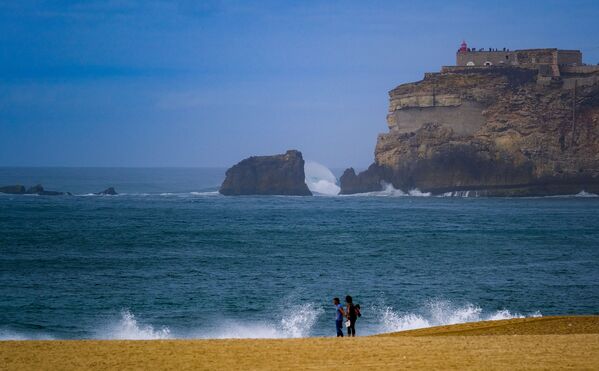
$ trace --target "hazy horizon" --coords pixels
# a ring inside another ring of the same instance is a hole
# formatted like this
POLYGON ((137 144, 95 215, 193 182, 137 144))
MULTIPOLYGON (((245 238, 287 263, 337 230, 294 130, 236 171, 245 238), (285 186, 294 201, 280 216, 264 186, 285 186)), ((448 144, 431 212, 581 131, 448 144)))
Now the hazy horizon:
POLYGON ((0 1, 0 39, 3 46, 0 61, 0 167, 196 167, 226 168, 249 156, 282 153, 291 148, 302 150, 304 158, 334 168, 366 168, 373 160, 377 134, 386 131, 387 92, 399 84, 422 79, 425 72, 438 72, 441 66, 454 64, 455 52, 463 39, 472 46, 516 49, 550 47, 582 50, 586 64, 599 63, 599 3, 593 1, 545 2, 540 6, 534 2, 508 1, 498 3, 425 1, 416 5, 389 1, 368 2, 263 2, 259 4, 231 1, 142 1, 125 0, 108 2, 36 1, 0 1))

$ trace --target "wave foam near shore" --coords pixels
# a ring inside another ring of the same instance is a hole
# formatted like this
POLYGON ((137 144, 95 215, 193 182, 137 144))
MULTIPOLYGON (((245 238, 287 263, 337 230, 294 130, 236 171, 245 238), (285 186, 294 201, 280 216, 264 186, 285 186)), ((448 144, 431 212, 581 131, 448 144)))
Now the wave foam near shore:
MULTIPOLYGON (((265 338, 301 338, 315 336, 314 329, 319 320, 326 322, 328 319, 323 308, 312 303, 296 306, 284 306, 288 309, 279 317, 269 321, 246 321, 226 319, 217 321, 213 327, 188 330, 172 330, 165 326, 158 327, 139 319, 129 310, 122 310, 119 319, 94 331, 91 338, 114 340, 151 340, 183 338, 188 339, 265 338)), ((461 323, 542 316, 539 312, 523 314, 505 309, 487 312, 475 304, 456 305, 447 300, 431 300, 423 305, 422 309, 415 313, 398 311, 392 307, 384 305, 374 305, 362 308, 363 315, 358 323, 359 335, 370 335, 461 323)), ((35 340, 56 338, 47 334, 23 333, 0 329, 0 340, 35 340)))
POLYGON ((47 334, 43 333, 23 333, 15 331, 4 329, 0 329, 0 341, 13 340, 54 340, 55 338, 47 334))
POLYGON ((400 189, 394 188, 392 184, 382 182, 382 190, 380 191, 367 192, 348 195, 344 195, 344 197, 362 197, 366 196, 385 197, 427 197, 431 196, 431 192, 423 192, 416 188, 405 192, 400 189))
POLYGON ((142 340, 165 339, 172 338, 170 329, 166 327, 156 329, 151 325, 138 323, 135 315, 128 310, 122 310, 120 321, 103 329, 96 334, 96 337, 102 339, 131 340, 142 340))
POLYGON ((392 307, 387 306, 373 307, 374 311, 379 313, 379 326, 374 330, 378 333, 403 331, 408 330, 438 326, 449 325, 461 323, 520 318, 531 317, 540 317, 541 313, 537 311, 528 315, 512 312, 506 309, 499 310, 491 312, 484 312, 482 308, 472 304, 468 304, 461 306, 457 306, 449 301, 441 300, 435 300, 425 304, 423 312, 418 314, 414 313, 403 313, 395 311, 392 307))
POLYGON ((225 339, 230 338, 298 338, 311 336, 311 332, 319 317, 325 311, 311 303, 302 305, 293 307, 278 321, 268 322, 258 322, 231 320, 222 320, 216 329, 202 330, 193 330, 188 333, 174 333, 167 327, 156 328, 149 324, 140 323, 132 312, 128 310, 122 310, 120 320, 96 333, 95 337, 102 339, 129 340, 153 340, 179 338, 225 339))

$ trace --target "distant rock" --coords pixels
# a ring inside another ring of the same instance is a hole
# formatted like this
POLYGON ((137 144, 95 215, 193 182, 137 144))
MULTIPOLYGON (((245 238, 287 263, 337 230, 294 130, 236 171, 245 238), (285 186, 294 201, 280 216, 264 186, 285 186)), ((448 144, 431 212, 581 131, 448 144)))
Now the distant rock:
POLYGON ((384 177, 385 169, 377 166, 376 164, 372 164, 368 169, 368 170, 357 175, 353 168, 346 169, 340 179, 340 183, 343 185, 340 194, 352 194, 379 191, 381 190, 384 177))
POLYGON ((304 162, 301 152, 294 150, 289 150, 284 154, 268 156, 253 156, 243 160, 226 171, 226 178, 222 184, 219 192, 224 195, 288 195, 309 196, 313 195, 305 183, 304 162))
POLYGON ((51 191, 45 190, 41 184, 39 184, 29 188, 25 193, 26 194, 34 194, 48 196, 71 195, 67 192, 51 191))
POLYGON ((37 194, 41 193, 45 191, 42 185, 41 184, 37 184, 37 185, 30 187, 29 187, 25 193, 28 194, 37 194))
POLYGON ((23 194, 27 191, 23 185, 10 185, 8 186, 0 187, 0 193, 11 194, 23 194))
POLYGON ((118 194, 113 187, 110 187, 101 192, 95 193, 97 195, 116 195, 118 194))

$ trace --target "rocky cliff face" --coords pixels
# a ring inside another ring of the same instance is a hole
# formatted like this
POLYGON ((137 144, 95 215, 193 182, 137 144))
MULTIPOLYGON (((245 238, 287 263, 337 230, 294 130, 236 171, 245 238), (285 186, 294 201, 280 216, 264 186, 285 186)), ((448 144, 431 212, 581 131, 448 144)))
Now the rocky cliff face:
POLYGON ((269 156, 254 156, 243 160, 226 171, 226 178, 222 184, 219 192, 224 195, 296 195, 303 196, 312 195, 305 182, 304 161, 301 152, 294 150, 289 150, 285 154, 269 156))
POLYGON ((357 175, 353 169, 348 169, 341 178, 341 193, 345 194, 380 190, 382 181, 405 191, 416 188, 434 194, 456 191, 470 191, 483 195, 541 195, 574 193, 584 190, 591 192, 599 192, 599 68, 587 67, 562 71, 560 79, 542 80, 538 70, 512 67, 450 68, 440 73, 427 74, 422 81, 401 85, 390 92, 389 113, 387 117, 389 132, 379 136, 375 151, 375 161, 368 170, 357 175))

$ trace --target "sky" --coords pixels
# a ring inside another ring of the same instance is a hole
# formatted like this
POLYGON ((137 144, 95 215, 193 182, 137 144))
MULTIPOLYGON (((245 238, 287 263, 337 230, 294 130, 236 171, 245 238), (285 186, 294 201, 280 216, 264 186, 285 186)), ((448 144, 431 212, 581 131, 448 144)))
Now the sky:
POLYGON ((352 1, 175 1, 153 0, 57 1, 0 0, 0 166, 229 167, 247 156, 282 153, 291 148, 302 150, 304 158, 334 168, 366 168, 373 160, 377 134, 385 132, 389 90, 400 84, 422 79, 425 72, 438 72, 441 66, 455 64, 455 52, 463 39, 474 47, 521 48, 553 47, 582 50, 584 63, 599 64, 599 1, 352 1))

